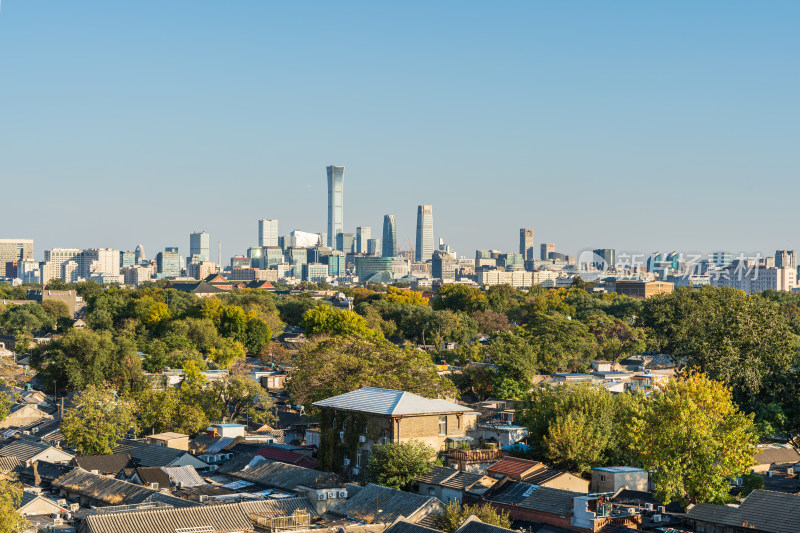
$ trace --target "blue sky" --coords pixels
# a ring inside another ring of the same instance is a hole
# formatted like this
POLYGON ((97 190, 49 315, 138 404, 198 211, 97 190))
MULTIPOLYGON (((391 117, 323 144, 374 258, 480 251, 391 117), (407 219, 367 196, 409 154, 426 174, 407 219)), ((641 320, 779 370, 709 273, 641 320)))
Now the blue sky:
POLYGON ((519 227, 534 226, 536 243, 555 242, 559 251, 573 253, 586 246, 646 251, 673 249, 750 251, 800 247, 794 227, 800 163, 800 39, 796 30, 800 16, 798 2, 468 2, 83 1, 4 0, 0 14, 0 229, 1 237, 34 237, 37 257, 48 247, 108 247, 131 249, 143 242, 149 255, 171 244, 188 253, 188 233, 205 229, 227 258, 256 242, 258 218, 279 218, 282 234, 294 229, 326 231, 325 164, 345 164, 345 228, 369 224, 378 235, 384 212, 397 214, 399 240, 413 239, 417 204, 433 203, 436 237, 444 237, 461 255, 472 256, 477 247, 516 251, 519 227))

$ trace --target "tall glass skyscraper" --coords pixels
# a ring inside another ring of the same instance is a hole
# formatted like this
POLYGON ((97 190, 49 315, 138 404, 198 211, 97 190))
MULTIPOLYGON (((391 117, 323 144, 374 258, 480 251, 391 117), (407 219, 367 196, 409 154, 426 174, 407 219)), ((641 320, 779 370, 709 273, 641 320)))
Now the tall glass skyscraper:
POLYGON ((264 247, 271 246, 278 246, 278 219, 260 219, 258 225, 258 246, 264 247))
POLYGON ((356 228, 356 234, 355 253, 367 253, 367 242, 371 237, 371 227, 363 226, 356 228))
POLYGON ((327 244, 330 248, 335 246, 337 235, 343 232, 343 180, 345 167, 331 165, 326 167, 327 172, 328 192, 328 209, 327 244))
POLYGON ((520 240, 519 253, 523 256, 524 260, 530 261, 534 260, 534 232, 532 228, 520 228, 520 240))
POLYGON ((416 238, 415 261, 426 261, 431 259, 434 247, 432 205, 420 205, 418 208, 416 234, 416 238))
POLYGON ((395 257, 397 253, 397 246, 396 227, 395 216, 390 214, 384 215, 382 242, 382 257, 395 257))
POLYGON ((210 261, 210 237, 208 233, 202 232, 195 232, 190 235, 190 261, 200 262, 201 261, 210 261))

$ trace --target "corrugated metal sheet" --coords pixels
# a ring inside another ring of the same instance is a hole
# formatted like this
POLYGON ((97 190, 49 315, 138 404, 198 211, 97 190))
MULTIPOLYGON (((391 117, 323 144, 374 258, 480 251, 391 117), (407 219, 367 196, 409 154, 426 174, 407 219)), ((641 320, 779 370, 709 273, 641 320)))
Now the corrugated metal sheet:
POLYGON ((336 514, 357 519, 369 518, 372 522, 392 522, 401 517, 410 518, 420 511, 428 507, 441 508, 441 503, 435 498, 406 492, 373 484, 368 484, 356 494, 333 508, 328 510, 336 514))
POLYGON ((426 398, 408 392, 370 387, 366 387, 314 403, 317 407, 327 407, 340 410, 392 416, 462 412, 468 412, 472 409, 444 400, 426 398))
POLYGON ((285 463, 264 461, 255 466, 236 472, 229 472, 228 475, 249 481, 257 482, 269 487, 274 487, 289 491, 293 490, 299 485, 312 485, 316 483, 337 481, 338 477, 334 474, 309 469, 285 463))

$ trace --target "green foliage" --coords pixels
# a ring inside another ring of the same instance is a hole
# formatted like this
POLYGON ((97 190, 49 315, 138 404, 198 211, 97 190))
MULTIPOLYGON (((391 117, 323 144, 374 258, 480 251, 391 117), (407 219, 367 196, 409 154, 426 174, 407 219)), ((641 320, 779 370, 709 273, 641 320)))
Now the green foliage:
POLYGON ((747 497, 753 490, 763 490, 765 487, 765 483, 764 476, 751 471, 748 475, 743 476, 742 483, 742 488, 739 497, 747 497))
POLYGON ((426 306, 429 304, 429 300, 423 296, 421 292, 412 290, 402 290, 392 286, 388 286, 385 298, 388 301, 396 303, 400 305, 419 305, 426 306))
POLYGON ((29 526, 28 521, 20 515, 17 509, 22 500, 23 494, 23 489, 21 484, 11 479, 0 479, 0 533, 22 533, 28 530, 29 526))
POLYGON ((241 342, 227 338, 219 339, 218 344, 209 352, 209 359, 216 364, 218 368, 228 369, 234 362, 245 358, 246 352, 244 345, 241 342))
POLYGON ((411 440, 409 441, 375 445, 369 457, 366 468, 366 476, 371 482, 400 490, 407 489, 414 480, 427 473, 434 467, 435 449, 419 441, 411 440))
POLYGON ((364 318, 353 311, 338 309, 329 305, 321 305, 305 312, 303 320, 303 326, 307 335, 329 334, 334 335, 348 335, 367 338, 375 338, 381 336, 378 332, 369 328, 364 318))
POLYGON ((677 500, 685 504, 702 502, 709 503, 724 503, 729 499, 730 480, 745 473, 753 463, 753 456, 756 450, 757 437, 752 415, 746 415, 739 411, 732 400, 731 391, 722 384, 699 373, 690 373, 669 383, 663 390, 654 392, 644 406, 643 412, 630 426, 629 434, 643 466, 651 471, 658 498, 666 503, 677 500))
POLYGON ((33 302, 29 304, 15 305, 11 305, 7 307, 0 317, 0 326, 7 332, 15 337, 20 338, 26 334, 30 335, 41 330, 54 330, 57 318, 48 313, 46 308, 39 304, 33 302))
POLYGON ((293 402, 304 405, 308 411, 313 410, 312 402, 368 386, 408 391, 428 397, 455 397, 456 391, 451 381, 438 376, 436 367, 427 353, 413 348, 402 349, 383 339, 356 337, 322 338, 310 343, 302 349, 295 360, 288 386, 293 402))
POLYGON ((61 424, 61 431, 68 446, 75 449, 79 455, 103 455, 111 453, 117 439, 132 429, 136 429, 133 404, 130 400, 120 398, 110 389, 90 385, 75 397, 73 409, 68 412, 61 424))
POLYGON ((500 510, 496 510, 490 503, 486 502, 474 505, 467 504, 461 505, 458 500, 454 500, 444 508, 442 513, 438 514, 434 517, 434 528, 447 533, 454 533, 470 516, 474 516, 484 523, 508 529, 511 527, 511 521, 507 512, 500 510))
POLYGON ((145 433, 175 432, 195 435, 208 427, 209 421, 202 409, 198 406, 183 401, 175 389, 169 388, 162 390, 156 390, 145 388, 135 394, 132 399, 135 403, 139 426, 145 433))
POLYGON ((431 303, 434 309, 441 310, 462 311, 460 312, 470 313, 488 308, 489 304, 488 298, 483 290, 460 284, 444 284, 438 289, 436 297, 431 303))
MULTIPOLYGON (((9 413, 11 407, 13 403, 10 396, 4 392, 0 392, 0 423, 4 421, 7 417, 9 413)), ((4 386, 1 380, 0 382, 0 386, 4 386)))
POLYGON ((646 348, 646 335, 643 328, 633 327, 627 322, 615 317, 606 315, 591 315, 585 320, 590 332, 594 335, 598 345, 597 356, 605 360, 617 361, 638 353, 642 353, 646 348))

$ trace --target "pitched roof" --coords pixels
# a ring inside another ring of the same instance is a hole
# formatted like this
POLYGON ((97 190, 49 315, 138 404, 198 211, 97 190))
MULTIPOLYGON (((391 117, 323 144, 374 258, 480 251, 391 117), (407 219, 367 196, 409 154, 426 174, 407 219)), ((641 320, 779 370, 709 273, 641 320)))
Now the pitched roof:
POLYGON ((489 524, 483 522, 474 515, 472 515, 466 519, 456 531, 455 533, 508 533, 512 530, 498 526, 489 524))
POLYGON ((714 524, 768 531, 775 533, 795 533, 800 531, 800 495, 796 495, 762 490, 753 490, 738 508, 723 505, 703 504, 698 504, 688 511, 686 517, 690 519, 714 524))
POLYGON ((214 294, 228 292, 214 286, 203 280, 204 281, 186 282, 182 281, 178 282, 170 282, 164 287, 167 289, 174 289, 183 292, 199 294, 214 294))
POLYGON ((441 503, 435 498, 402 491, 370 483, 348 499, 329 509, 332 513, 357 519, 369 517, 374 522, 391 522, 401 517, 411 518, 419 512, 427 508, 432 510, 441 508, 441 503))
POLYGON ((410 522, 401 518, 399 518, 383 532, 386 533, 439 533, 437 529, 433 529, 410 522))
POLYGON ((139 466, 167 466, 189 452, 187 451, 161 446, 151 444, 139 441, 121 439, 117 441, 117 445, 113 450, 114 453, 118 453, 129 454, 139 466))
MULTIPOLYGON (((9 457, 17 457, 23 461, 27 461, 47 450, 51 448, 51 446, 38 442, 31 441, 26 439, 17 439, 0 448, 0 456, 9 457)), ((66 455, 70 455, 61 450, 57 450, 66 455)))
POLYGON ((335 474, 317 471, 285 463, 266 461, 236 472, 228 472, 229 476, 259 483, 269 487, 279 488, 285 490, 293 490, 299 485, 307 486, 322 483, 336 482, 339 478, 335 474))
POLYGON ((437 485, 456 475, 459 471, 458 469, 446 467, 435 466, 431 471, 417 478, 417 482, 428 484, 437 485))
POLYGON ((148 487, 153 483, 156 483, 158 490, 171 488, 171 480, 169 475, 160 467, 139 467, 135 469, 135 474, 137 475, 143 486, 148 487))
POLYGON ((308 499, 301 497, 276 500, 266 500, 252 501, 230 504, 205 505, 186 508, 170 508, 120 513, 100 514, 86 517, 83 522, 81 533, 162 533, 190 527, 208 526, 214 531, 252 531, 253 525, 250 519, 250 513, 268 516, 284 516, 293 514, 295 510, 305 510, 312 516, 318 516, 308 499))
POLYGON ((464 412, 468 412, 472 409, 445 400, 437 399, 429 399, 409 392, 369 387, 364 387, 357 390, 322 400, 313 404, 319 407, 327 407, 340 410, 392 416, 464 412))
POLYGON ((574 497, 585 496, 583 493, 568 491, 535 485, 522 482, 508 482, 500 485, 498 489, 490 493, 485 499, 495 502, 522 508, 566 516, 572 511, 574 497))
POLYGON ((309 458, 306 454, 284 450, 276 447, 267 446, 258 450, 255 454, 270 460, 292 464, 306 468, 316 468, 317 464, 313 459, 309 458))
POLYGON ((8 457, 0 456, 0 472, 6 473, 17 472, 23 469, 25 465, 23 461, 19 458, 15 456, 8 457))
POLYGON ((87 471, 91 471, 95 470, 104 475, 116 475, 123 469, 133 467, 133 462, 129 454, 112 454, 108 455, 94 455, 75 457, 74 460, 75 464, 87 471))
POLYGON ((488 467, 487 471, 488 475, 504 475, 513 479, 522 480, 526 473, 530 474, 532 470, 537 471, 546 468, 544 464, 537 461, 533 461, 515 457, 508 456, 501 459, 497 462, 488 467))
POLYGON ((197 472, 195 468, 189 465, 183 466, 175 466, 163 467, 160 469, 168 475, 169 479, 175 487, 179 486, 186 488, 205 485, 207 483, 203 479, 197 472))
POLYGON ((800 462, 800 453, 793 446, 770 446, 772 447, 759 448, 759 452, 753 457, 757 464, 792 464, 800 462))
POLYGON ((104 503, 108 505, 136 504, 148 501, 157 501, 169 504, 175 507, 182 507, 195 504, 194 503, 179 499, 142 486, 88 472, 79 468, 76 468, 51 482, 53 487, 60 488, 104 503))

